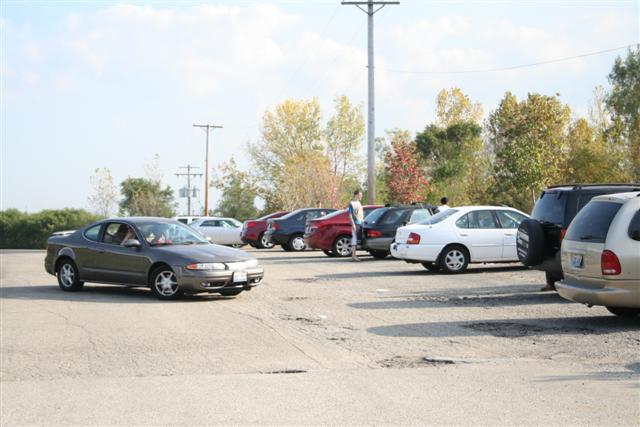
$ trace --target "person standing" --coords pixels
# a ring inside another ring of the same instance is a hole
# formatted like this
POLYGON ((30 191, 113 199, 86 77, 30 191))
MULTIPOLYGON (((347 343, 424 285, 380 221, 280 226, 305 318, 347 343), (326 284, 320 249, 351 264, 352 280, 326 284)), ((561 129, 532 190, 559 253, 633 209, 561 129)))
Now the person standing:
POLYGON ((362 193, 360 190, 356 190, 352 200, 349 204, 348 208, 350 221, 352 226, 352 239, 351 243, 352 249, 352 261, 360 261, 357 255, 358 236, 360 236, 362 227, 364 220, 364 210, 360 201, 362 197, 362 193))
POLYGON ((440 200, 441 205, 438 208, 438 213, 441 213, 451 208, 447 205, 448 201, 448 198, 446 197, 442 197, 440 200))

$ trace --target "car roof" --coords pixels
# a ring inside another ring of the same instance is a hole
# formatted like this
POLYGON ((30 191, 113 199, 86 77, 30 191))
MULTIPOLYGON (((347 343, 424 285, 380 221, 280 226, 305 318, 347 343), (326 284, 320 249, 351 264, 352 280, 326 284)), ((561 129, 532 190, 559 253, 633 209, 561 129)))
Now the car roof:
POLYGON ((139 223, 152 221, 157 222, 174 222, 175 220, 171 218, 159 217, 133 216, 135 217, 119 217, 109 218, 100 222, 119 222, 117 221, 127 222, 135 224, 139 223))
POLYGON ((553 190, 556 191, 572 191, 583 190, 587 191, 591 190, 596 191, 600 191, 609 188, 623 188, 636 189, 640 190, 640 184, 609 183, 605 184, 564 184, 553 186, 548 187, 545 191, 553 190))
POLYGON ((597 196, 592 199, 592 201, 611 201, 615 202, 624 203, 632 199, 640 196, 640 191, 633 191, 635 192, 617 193, 597 196))
POLYGON ((484 205, 472 205, 468 206, 457 206, 449 208, 454 209, 462 212, 466 212, 474 210, 509 210, 518 211, 517 209, 512 207, 506 206, 484 205))

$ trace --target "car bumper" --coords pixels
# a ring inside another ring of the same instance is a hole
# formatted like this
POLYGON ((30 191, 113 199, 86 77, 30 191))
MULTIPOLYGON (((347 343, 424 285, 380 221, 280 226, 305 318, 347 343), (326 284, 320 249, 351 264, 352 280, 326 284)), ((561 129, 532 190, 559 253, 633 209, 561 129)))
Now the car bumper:
POLYGON ((389 238, 383 237, 381 238, 368 238, 363 242, 362 247, 363 250, 388 251, 390 250, 390 246, 393 241, 392 237, 389 238))
POLYGON ((409 261, 432 262, 436 262, 444 246, 445 245, 410 245, 402 243, 395 243, 391 245, 391 254, 394 258, 403 259, 409 261))
POLYGON ((191 271, 181 267, 174 267, 179 285, 183 290, 194 292, 216 292, 241 289, 248 290, 258 285, 263 280, 264 272, 262 268, 252 268, 240 271, 229 270, 213 271, 191 271), (233 277, 237 277, 236 273, 242 273, 246 272, 247 280, 239 281, 235 281, 233 277))
POLYGON ((591 305, 600 305, 613 307, 640 308, 640 281, 636 280, 599 280, 590 282, 576 281, 566 277, 563 281, 556 282, 556 290, 563 298, 580 303, 591 305))

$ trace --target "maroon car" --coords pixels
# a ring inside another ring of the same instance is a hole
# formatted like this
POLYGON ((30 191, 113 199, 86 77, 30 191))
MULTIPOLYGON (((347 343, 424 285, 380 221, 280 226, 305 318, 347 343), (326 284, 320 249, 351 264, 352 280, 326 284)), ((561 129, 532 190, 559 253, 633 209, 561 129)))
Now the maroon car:
MULTIPOLYGON (((351 238, 352 228, 348 210, 340 210, 320 218, 311 220, 307 226, 304 237, 307 247, 314 249, 321 249, 328 256, 336 256, 343 257, 351 255, 351 238)), ((381 205, 365 205, 363 208, 365 217, 370 213, 375 210, 382 207, 381 205)))
POLYGON ((270 219, 274 219, 286 215, 289 211, 280 211, 259 218, 254 220, 249 220, 244 222, 241 234, 241 238, 244 242, 249 244, 253 247, 260 249, 268 249, 273 248, 274 244, 271 242, 265 239, 264 234, 267 228, 267 221, 270 219))

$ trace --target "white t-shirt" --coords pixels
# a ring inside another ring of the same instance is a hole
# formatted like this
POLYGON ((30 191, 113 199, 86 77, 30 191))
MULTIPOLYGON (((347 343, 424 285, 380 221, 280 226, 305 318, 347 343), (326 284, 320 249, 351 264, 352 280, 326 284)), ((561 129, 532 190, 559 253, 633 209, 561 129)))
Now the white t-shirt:
POLYGON ((451 208, 448 205, 444 204, 438 207, 438 213, 443 212, 451 208))

